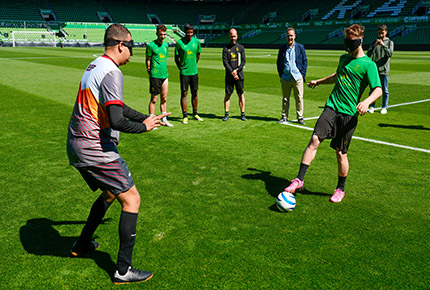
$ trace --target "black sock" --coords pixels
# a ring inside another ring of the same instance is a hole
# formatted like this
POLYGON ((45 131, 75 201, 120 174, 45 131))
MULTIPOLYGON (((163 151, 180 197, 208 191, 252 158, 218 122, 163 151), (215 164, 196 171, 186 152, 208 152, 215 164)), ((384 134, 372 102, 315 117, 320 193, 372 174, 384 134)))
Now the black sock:
POLYGON ((338 176, 338 181, 337 188, 341 189, 343 192, 344 190, 347 176, 344 177, 338 176))
POLYGON ((197 109, 193 109, 193 116, 197 115, 197 109))
POLYGON ((132 256, 133 250, 135 243, 136 231, 136 227, 138 215, 137 213, 131 213, 122 211, 119 224, 120 247, 119 249, 117 263, 117 269, 119 274, 123 275, 128 271, 128 267, 132 265, 132 256))
POLYGON ((309 167, 310 166, 303 163, 301 163, 300 166, 299 172, 297 178, 298 178, 302 181, 303 181, 307 170, 309 167))
POLYGON ((225 111, 225 116, 229 116, 229 111, 225 111))
POLYGON ((187 111, 183 112, 183 118, 186 118, 187 116, 187 112, 185 112, 187 111))
POLYGON ((241 112, 241 116, 245 116, 245 112, 241 112))
POLYGON ((90 243, 93 235, 98 226, 101 222, 107 210, 111 204, 102 198, 100 195, 99 197, 93 204, 89 215, 86 223, 77 242, 78 245, 84 246, 90 243))

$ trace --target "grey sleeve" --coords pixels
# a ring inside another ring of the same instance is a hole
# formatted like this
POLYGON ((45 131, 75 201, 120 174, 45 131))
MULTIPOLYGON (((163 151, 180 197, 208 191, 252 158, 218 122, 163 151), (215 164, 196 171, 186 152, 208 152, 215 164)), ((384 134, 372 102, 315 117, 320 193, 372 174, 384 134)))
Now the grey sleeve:
POLYGON ((123 105, 123 77, 122 73, 118 70, 114 70, 106 74, 102 81, 100 85, 100 93, 102 94, 102 98, 105 106, 112 105, 112 104, 123 105))

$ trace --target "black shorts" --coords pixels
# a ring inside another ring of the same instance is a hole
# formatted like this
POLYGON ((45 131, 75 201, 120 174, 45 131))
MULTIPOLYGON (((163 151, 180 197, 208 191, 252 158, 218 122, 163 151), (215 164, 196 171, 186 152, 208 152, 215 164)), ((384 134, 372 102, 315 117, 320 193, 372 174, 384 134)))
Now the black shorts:
POLYGON ((159 78, 155 78, 151 77, 149 78, 150 88, 150 94, 155 96, 160 94, 162 85, 166 79, 166 78, 163 79, 159 78))
POLYGON ((234 87, 236 87, 236 91, 238 95, 239 95, 243 94, 244 90, 244 80, 236 80, 232 77, 228 75, 226 75, 225 82, 225 93, 229 95, 230 95, 233 93, 234 87))
POLYGON ((76 167, 81 174, 87 183, 91 190, 95 191, 99 189, 103 190, 107 190, 116 195, 127 191, 134 186, 134 182, 130 172, 124 160, 120 156, 120 158, 116 160, 109 163, 96 165, 85 167, 76 167))
POLYGON ((181 92, 185 92, 188 91, 188 87, 190 87, 191 91, 197 91, 198 89, 198 74, 189 76, 186 76, 181 74, 180 77, 180 84, 181 92))
POLYGON ((317 136, 322 140, 327 139, 332 139, 330 146, 334 149, 339 149, 342 153, 346 154, 348 150, 352 137, 358 122, 357 116, 353 116, 341 113, 335 111, 329 107, 325 107, 316 124, 314 130, 313 134, 317 136))

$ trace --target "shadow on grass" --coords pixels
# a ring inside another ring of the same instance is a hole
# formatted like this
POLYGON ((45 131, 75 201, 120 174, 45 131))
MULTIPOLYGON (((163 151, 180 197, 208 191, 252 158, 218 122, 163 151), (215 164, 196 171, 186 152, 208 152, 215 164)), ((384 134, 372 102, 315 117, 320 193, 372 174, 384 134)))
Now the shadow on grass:
MULTIPOLYGON (((22 245, 27 252, 31 254, 44 256, 69 257, 75 259, 80 259, 78 258, 72 257, 69 251, 73 244, 79 237, 73 237, 63 236, 53 227, 59 225, 70 225, 85 224, 85 221, 54 221, 44 218, 29 219, 26 224, 20 228, 20 237, 22 245)), ((82 258, 91 259, 111 277, 116 268, 115 264, 108 253, 96 250, 83 256, 82 258)), ((108 222, 110 219, 105 219, 101 224, 108 222)))
MULTIPOLYGON (((246 114, 246 118, 249 120, 268 121, 278 121, 278 119, 274 118, 257 116, 247 115, 246 114)), ((220 115, 218 116, 214 114, 210 114, 201 113, 197 114, 204 119, 217 119, 222 120, 224 116, 225 115, 220 115)), ((168 118, 169 120, 178 121, 182 121, 183 118, 181 117, 169 116, 168 118)), ((239 113, 236 117, 236 115, 229 115, 230 119, 241 119, 241 117, 239 113)), ((192 114, 188 114, 188 118, 193 121, 193 117, 192 114)))
MULTIPOLYGON (((276 199, 279 194, 291 183, 291 181, 283 178, 277 177, 272 175, 270 171, 264 171, 253 168, 247 168, 251 171, 256 173, 242 175, 242 178, 246 179, 255 180, 260 180, 264 181, 266 190, 269 195, 276 199)), ((319 192, 313 192, 303 189, 300 194, 305 195, 330 196, 332 195, 330 194, 319 192)), ((274 205, 270 206, 269 209, 277 212, 281 212, 277 207, 275 203, 274 205)), ((297 193, 294 194, 296 197, 297 193)))
POLYGON ((382 127, 391 127, 405 129, 423 130, 430 130, 430 128, 426 128, 422 125, 407 125, 389 124, 381 123, 377 126, 382 127))

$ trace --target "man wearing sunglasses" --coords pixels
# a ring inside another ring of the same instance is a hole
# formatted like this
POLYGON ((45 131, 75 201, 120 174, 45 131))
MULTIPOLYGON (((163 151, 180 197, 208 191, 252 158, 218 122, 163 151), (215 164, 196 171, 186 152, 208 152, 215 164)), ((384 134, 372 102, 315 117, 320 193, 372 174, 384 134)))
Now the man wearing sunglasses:
POLYGON ((76 102, 70 120, 68 130, 67 151, 70 163, 78 170, 93 191, 101 189, 102 193, 93 204, 89 216, 80 236, 69 251, 74 257, 81 256, 98 248, 99 244, 93 240, 93 234, 102 220, 108 208, 115 199, 121 204, 122 210, 119 225, 120 244, 113 282, 119 284, 144 281, 152 278, 152 273, 132 268, 132 254, 135 242, 137 220, 140 203, 140 196, 126 163, 120 156, 116 147, 119 140, 119 132, 132 133, 141 133, 149 131, 162 125, 161 119, 170 113, 163 114, 159 116, 148 116, 132 109, 123 102, 123 76, 119 68, 130 60, 132 53, 133 41, 130 33, 127 28, 119 24, 113 24, 106 30, 104 38, 105 54, 93 61, 87 68, 82 77, 76 102))
POLYGON ((348 53, 341 56, 339 62, 336 72, 322 79, 310 81, 307 85, 312 89, 321 84, 331 84, 336 83, 327 101, 325 107, 316 124, 310 141, 303 154, 298 175, 284 191, 294 193, 298 190, 302 190, 304 186, 304 177, 309 166, 315 157, 318 148, 322 141, 326 139, 332 139, 330 146, 336 151, 338 166, 338 184, 330 201, 336 203, 341 201, 345 195, 344 189, 349 167, 347 156, 349 146, 358 121, 358 115, 363 115, 367 112, 369 105, 375 102, 382 94, 381 85, 376 64, 368 57, 363 52, 362 45, 364 34, 364 27, 358 24, 354 24, 344 30, 345 39, 344 40, 345 49, 348 53), (369 84, 372 93, 364 100, 360 102, 361 95, 369 84))

